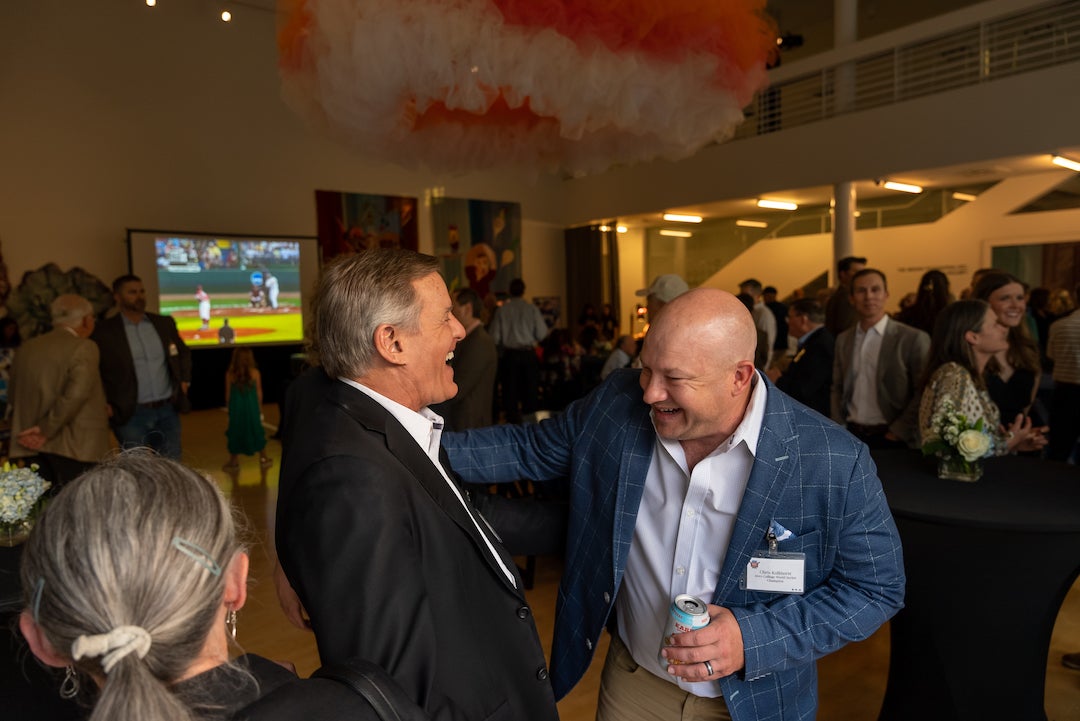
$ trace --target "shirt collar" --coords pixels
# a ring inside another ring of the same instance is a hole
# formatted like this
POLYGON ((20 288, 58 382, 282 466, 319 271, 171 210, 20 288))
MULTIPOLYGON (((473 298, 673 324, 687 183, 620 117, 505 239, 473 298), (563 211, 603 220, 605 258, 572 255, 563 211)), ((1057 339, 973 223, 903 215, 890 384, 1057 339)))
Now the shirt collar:
POLYGON ((338 379, 355 388, 370 397, 393 416, 425 451, 430 451, 433 443, 437 446, 440 437, 444 422, 443 418, 426 407, 417 412, 395 401, 352 379, 341 377, 338 379))
POLYGON ((880 320, 868 329, 864 331, 861 324, 857 324, 856 329, 858 334, 864 334, 872 330, 876 331, 877 334, 883 336, 889 321, 889 315, 885 314, 880 320))

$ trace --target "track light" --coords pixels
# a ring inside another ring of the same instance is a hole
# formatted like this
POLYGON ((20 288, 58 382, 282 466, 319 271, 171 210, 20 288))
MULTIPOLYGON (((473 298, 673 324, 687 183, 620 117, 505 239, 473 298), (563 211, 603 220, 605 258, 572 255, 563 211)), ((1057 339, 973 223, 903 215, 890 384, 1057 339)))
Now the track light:
POLYGON ((685 214, 666 213, 661 217, 666 221, 674 222, 697 223, 703 222, 701 216, 685 214))
POLYGON ((893 181, 886 180, 879 183, 884 188, 901 192, 916 194, 923 192, 923 188, 921 186, 893 181))
POLYGON ((795 202, 777 200, 759 199, 757 202, 757 206, 763 208, 794 211, 798 206, 795 202))
POLYGON ((1076 172, 1080 172, 1080 162, 1075 161, 1061 156, 1056 155, 1051 158, 1053 163, 1059 166, 1076 172))

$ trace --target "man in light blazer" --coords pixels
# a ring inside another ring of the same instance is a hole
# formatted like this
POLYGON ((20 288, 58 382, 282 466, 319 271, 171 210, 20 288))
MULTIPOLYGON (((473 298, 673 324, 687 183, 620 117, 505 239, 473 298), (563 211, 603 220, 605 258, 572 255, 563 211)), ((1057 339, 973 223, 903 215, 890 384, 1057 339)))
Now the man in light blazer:
MULTIPOLYGON (((369 250, 340 258, 324 269, 316 294, 312 351, 320 364, 290 384, 283 427, 283 456, 277 512, 276 545, 281 569, 307 611, 323 665, 360 657, 382 665, 433 720, 555 721, 557 712, 544 655, 516 566, 486 522, 477 514, 439 446, 443 420, 427 407, 450 398, 457 390, 450 361, 465 332, 456 317, 436 258, 409 251, 369 250)), ((279 596, 287 586, 277 577, 279 596)))
POLYGON ((70 481, 103 458, 110 450, 105 394, 98 371, 99 355, 97 345, 88 339, 95 326, 92 304, 74 293, 57 296, 50 306, 53 331, 28 340, 16 351, 11 379, 13 404, 11 458, 36 456, 43 477, 57 485, 70 481))
POLYGON ((598 719, 636 718, 679 719, 688 703, 704 717, 751 721, 813 720, 817 706, 816 660, 851 641, 866 638, 903 605, 904 575, 900 541, 867 447, 831 421, 788 398, 753 368, 756 329, 749 313, 736 297, 716 289, 697 289, 675 299, 659 314, 644 342, 641 370, 618 370, 587 397, 570 405, 563 414, 535 425, 494 427, 447 435, 444 444, 454 466, 469 482, 570 479, 570 514, 565 567, 559 594, 552 657, 552 677, 557 697, 566 694, 583 675, 604 626, 614 630, 600 688, 598 719), (707 600, 711 622, 706 628, 664 638, 664 627, 673 598, 684 592, 707 600), (768 586, 761 578, 777 558, 771 552, 787 554, 802 591, 768 586))
POLYGON ((886 314, 885 304, 889 296, 885 276, 880 270, 865 268, 854 275, 851 282, 852 302, 858 318, 856 324, 837 337, 834 358, 831 404, 831 417, 873 448, 913 446, 917 443, 919 395, 919 383, 929 358, 930 338, 927 333, 892 319, 886 314))

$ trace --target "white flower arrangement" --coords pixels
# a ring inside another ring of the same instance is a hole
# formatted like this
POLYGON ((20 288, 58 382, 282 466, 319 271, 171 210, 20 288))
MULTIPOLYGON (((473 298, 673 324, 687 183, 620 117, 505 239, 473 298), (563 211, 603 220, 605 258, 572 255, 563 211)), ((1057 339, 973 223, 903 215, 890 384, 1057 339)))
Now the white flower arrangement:
POLYGON ((43 495, 52 485, 44 480, 37 472, 38 465, 27 467, 17 467, 6 461, 0 469, 0 534, 9 539, 16 536, 24 535, 28 531, 43 495))
POLYGON ((940 410, 931 420, 931 433, 924 442, 922 448, 924 455, 935 455, 946 460, 952 460, 966 472, 973 472, 979 460, 993 455, 994 441, 989 428, 985 427, 984 419, 980 418, 973 422, 957 411, 951 398, 942 402, 940 410))

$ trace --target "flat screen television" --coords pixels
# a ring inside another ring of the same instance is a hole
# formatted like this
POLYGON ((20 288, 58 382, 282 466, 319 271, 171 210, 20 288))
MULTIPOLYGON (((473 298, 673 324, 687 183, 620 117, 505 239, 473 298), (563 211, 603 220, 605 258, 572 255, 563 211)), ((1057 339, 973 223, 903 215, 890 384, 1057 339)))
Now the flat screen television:
POLYGON ((318 274, 318 246, 315 237, 200 233, 183 231, 128 229, 129 264, 132 272, 141 278, 147 292, 147 310, 173 317, 185 342, 193 348, 236 344, 297 344, 303 342, 305 317, 318 274))

